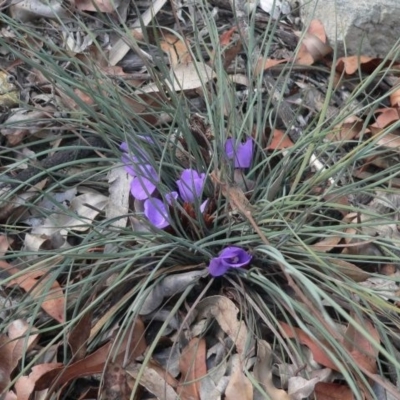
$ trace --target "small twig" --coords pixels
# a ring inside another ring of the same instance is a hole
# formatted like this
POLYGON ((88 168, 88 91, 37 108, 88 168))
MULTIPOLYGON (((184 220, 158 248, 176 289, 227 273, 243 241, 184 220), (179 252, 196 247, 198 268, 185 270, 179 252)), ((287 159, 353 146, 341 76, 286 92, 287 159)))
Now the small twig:
POLYGON ((220 186, 222 193, 227 199, 231 205, 233 209, 237 209, 250 223, 263 242, 267 245, 270 245, 270 243, 255 221, 252 215, 253 208, 245 196, 244 192, 239 187, 235 186, 230 186, 227 182, 222 182, 214 170, 210 175, 210 176, 214 184, 216 184, 220 186))

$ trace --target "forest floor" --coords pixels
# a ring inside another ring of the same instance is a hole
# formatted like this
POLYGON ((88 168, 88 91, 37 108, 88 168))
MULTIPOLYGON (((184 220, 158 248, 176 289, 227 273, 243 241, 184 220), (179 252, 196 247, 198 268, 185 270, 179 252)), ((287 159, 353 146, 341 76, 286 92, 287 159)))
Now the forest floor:
POLYGON ((201 400, 400 399, 399 234, 400 69, 398 48, 384 60, 353 54, 339 58, 333 44, 328 44, 322 24, 316 20, 303 27, 296 10, 285 10, 285 14, 238 1, 233 10, 229 1, 217 0, 194 2, 177 1, 75 0, 61 6, 33 0, 4 6, 0 19, 0 280, 0 393, 4 399, 166 399, 201 400))

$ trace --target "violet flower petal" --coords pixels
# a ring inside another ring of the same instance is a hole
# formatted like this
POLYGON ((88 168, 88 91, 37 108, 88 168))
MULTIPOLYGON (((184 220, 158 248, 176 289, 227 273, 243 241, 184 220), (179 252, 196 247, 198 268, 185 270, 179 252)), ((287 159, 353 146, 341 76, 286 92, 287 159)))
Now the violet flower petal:
POLYGON ((150 162, 150 158, 148 154, 146 153, 144 149, 136 147, 135 150, 136 150, 136 154, 135 154, 129 150, 128 144, 126 142, 122 142, 120 146, 120 150, 123 151, 123 156, 122 154, 121 161, 126 165, 134 164, 131 166, 135 169, 136 165, 147 164, 150 162))
POLYGON ((234 139, 232 138, 228 138, 225 143, 225 152, 227 156, 229 159, 233 159, 235 154, 234 143, 234 139))
MULTIPOLYGON (((152 194, 156 188, 156 183, 160 180, 156 170, 152 166, 148 164, 140 165, 137 169, 133 168, 135 177, 131 183, 131 193, 136 199, 140 200, 144 200, 148 198, 152 194)), ((130 167, 126 167, 127 171, 130 167)))
POLYGON ((234 164, 235 168, 249 168, 251 165, 253 157, 253 139, 249 138, 243 143, 236 143, 233 138, 228 138, 225 144, 225 150, 226 154, 229 159, 234 159, 234 164))
POLYGON ((127 174, 134 177, 136 176, 135 172, 131 165, 124 165, 124 169, 127 174))
MULTIPOLYGON (((140 174, 141 169, 144 169, 140 167, 141 162, 140 161, 136 156, 129 154, 125 154, 125 153, 121 156, 121 160, 124 165, 124 168, 126 172, 130 175, 134 177, 140 174)), ((147 165, 149 164, 144 164, 147 165)))
POLYGON ((168 213, 165 204, 161 200, 154 198, 148 198, 144 203, 144 213, 147 218, 151 224, 160 229, 162 229, 169 226, 168 213))
POLYGON ((200 212, 203 213, 204 213, 205 210, 208 204, 209 200, 210 199, 206 199, 200 206, 200 212))
POLYGON ((235 268, 242 267, 249 264, 252 258, 252 256, 242 249, 238 247, 232 246, 226 248, 220 253, 219 258, 223 260, 227 264, 231 267, 235 268))
POLYGON ((155 144, 155 142, 153 138, 149 136, 142 135, 138 135, 139 138, 144 141, 150 144, 155 144))
POLYGON ((166 200, 169 205, 172 205, 174 201, 176 201, 177 200, 179 196, 177 192, 176 191, 172 191, 172 192, 166 194, 165 197, 166 200))
POLYGON ((120 150, 126 153, 129 153, 129 148, 127 142, 122 142, 120 145, 120 150))
POLYGON ((130 185, 131 189, 131 193, 133 197, 134 197, 138 200, 144 200, 150 197, 153 192, 155 191, 156 187, 153 181, 143 177, 137 176, 132 181, 130 185))
POLYGON ((238 247, 234 246, 230 246, 221 251, 220 255, 212 259, 211 260, 208 268, 211 275, 215 277, 220 276, 227 272, 229 268, 237 268, 245 266, 249 264, 252 258, 252 256, 242 249, 238 247))
POLYGON ((157 172, 153 166, 149 164, 139 160, 133 156, 124 155, 120 158, 124 164, 125 171, 129 174, 133 176, 143 176, 149 179, 154 179, 158 183, 159 179, 157 172))
POLYGON ((127 173, 132 176, 136 176, 135 170, 133 167, 135 161, 132 156, 131 156, 127 154, 123 154, 121 157, 121 160, 124 165, 124 168, 127 173))
POLYGON ((182 172, 180 179, 176 181, 179 191, 180 195, 185 202, 190 203, 195 203, 197 199, 199 199, 202 193, 203 188, 206 176, 205 172, 200 174, 198 172, 192 169, 187 169, 182 172))
POLYGON ((229 265, 225 263, 223 259, 217 257, 212 259, 211 259, 210 263, 208 267, 209 272, 213 277, 217 277, 222 275, 226 273, 229 268, 229 265))
POLYGON ((135 174, 138 176, 142 176, 148 179, 151 179, 155 181, 153 182, 157 182, 161 181, 156 170, 152 165, 148 164, 145 164, 141 163, 143 164, 138 164, 133 166, 134 171, 135 169, 135 174))

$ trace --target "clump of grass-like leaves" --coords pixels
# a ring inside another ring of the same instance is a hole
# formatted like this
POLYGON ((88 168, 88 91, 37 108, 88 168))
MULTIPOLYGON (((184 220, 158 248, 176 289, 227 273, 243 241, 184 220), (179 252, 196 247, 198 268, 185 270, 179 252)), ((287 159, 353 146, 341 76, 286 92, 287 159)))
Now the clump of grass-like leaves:
MULTIPOLYGON (((147 337, 152 344, 143 364, 149 360, 161 337, 170 335, 170 322, 173 318, 181 322, 200 300, 213 295, 230 293, 241 309, 240 316, 258 339, 265 339, 272 345, 274 354, 301 367, 308 363, 300 341, 287 341, 279 327, 281 322, 298 327, 329 353, 345 381, 358 399, 363 392, 373 396, 370 377, 382 385, 382 379, 352 358, 351 350, 340 341, 341 327, 350 325, 376 350, 379 375, 400 369, 393 338, 397 334, 398 310, 394 304, 384 300, 378 291, 363 284, 367 273, 379 274, 384 264, 396 264, 398 256, 396 237, 377 236, 366 227, 393 224, 393 215, 379 213, 357 201, 360 192, 372 196, 395 193, 390 183, 399 166, 364 179, 353 177, 352 171, 383 152, 373 137, 361 137, 345 143, 326 139, 333 128, 351 112, 354 100, 367 96, 373 82, 382 80, 387 70, 377 70, 356 86, 339 114, 331 120, 309 120, 296 144, 286 149, 268 149, 274 129, 281 123, 274 103, 266 94, 262 75, 254 75, 254 55, 268 55, 278 26, 270 23, 262 34, 255 29, 255 20, 250 18, 245 42, 236 65, 249 80, 247 89, 233 82, 224 66, 219 39, 220 30, 205 7, 201 7, 207 35, 192 29, 190 50, 193 59, 205 64, 212 48, 215 79, 202 82, 201 93, 168 89, 169 67, 159 45, 162 35, 156 23, 139 42, 122 27, 102 21, 105 29, 121 35, 136 49, 152 50, 152 60, 144 60, 147 75, 159 90, 147 93, 131 84, 128 78, 111 76, 89 57, 73 57, 55 44, 60 38, 46 40, 33 28, 3 16, 1 21, 9 26, 15 38, 0 38, 0 44, 23 63, 23 74, 36 77, 33 91, 52 106, 51 119, 23 121, 25 125, 42 123, 41 136, 27 137, 13 149, 3 147, 0 154, 6 160, 3 171, 9 177, 18 173, 17 155, 27 146, 42 160, 53 151, 52 142, 60 139, 60 148, 82 149, 93 136, 101 139, 90 153, 79 159, 74 158, 37 173, 49 178, 47 184, 21 203, 21 207, 4 213, 2 220, 3 232, 15 241, 3 259, 21 272, 6 277, 2 283, 10 303, 1 320, 2 331, 16 318, 24 318, 42 334, 40 350, 23 359, 13 382, 43 360, 53 344, 61 344, 59 357, 66 366, 71 360, 65 339, 83 317, 93 327, 86 341, 88 355, 112 335, 115 339, 115 350, 141 315, 143 305, 155 286, 165 278, 191 271, 200 271, 185 290, 170 295, 156 308, 168 314, 160 323, 154 316, 145 323, 147 337), (73 214, 67 203, 57 202, 53 195, 74 188, 80 193, 90 190, 107 197, 114 186, 108 177, 130 163, 150 165, 158 177, 151 197, 156 199, 166 221, 162 228, 155 227, 144 211, 142 201, 130 196, 128 213, 114 213, 110 219, 103 208, 85 228, 77 230, 65 225, 64 246, 54 245, 56 238, 49 236, 50 246, 31 251, 25 240, 31 228, 27 223, 27 212, 44 217, 73 214), (222 276, 212 277, 207 268, 228 247, 241 248, 252 259, 242 268, 227 268, 222 276), (57 324, 40 309, 41 305, 55 280, 62 286, 65 299, 64 324, 57 324), (177 182, 185 169, 205 175, 195 202, 185 201, 183 196, 168 202, 168 194, 180 191, 177 182), (7 287, 14 278, 41 270, 47 287, 35 296, 24 294, 18 286, 7 287), (226 150, 226 142, 230 137, 237 145, 251 139, 252 150, 249 167, 237 168, 226 150), (242 204, 246 212, 236 206, 232 188, 239 190, 249 202, 242 204), (341 238, 329 251, 317 244, 324 238, 341 238), (309 162, 314 158, 324 161, 324 168, 317 170, 309 162), (41 209, 44 198, 53 203, 53 208, 41 209), (372 325, 379 334, 379 341, 367 328, 372 325), (351 213, 369 218, 344 219, 351 213), (347 253, 340 250, 352 239, 347 253), (120 150, 121 143, 127 143, 126 152, 120 150), (253 227, 252 219, 266 240, 253 227)), ((4 211, 31 185, 29 180, 14 186, 1 200, 4 211)), ((386 100, 383 95, 364 105, 364 126, 370 123, 373 108, 386 100)), ((291 64, 280 69, 280 80, 289 80, 294 70, 291 64)), ((35 103, 27 100, 20 105, 30 111, 35 109, 35 103)), ((328 85, 333 75, 329 70, 321 70, 328 85)), ((90 32, 78 19, 77 24, 84 33, 90 32)), ((102 51, 100 43, 94 42, 93 48, 102 51)), ((36 105, 42 107, 39 96, 36 105)))

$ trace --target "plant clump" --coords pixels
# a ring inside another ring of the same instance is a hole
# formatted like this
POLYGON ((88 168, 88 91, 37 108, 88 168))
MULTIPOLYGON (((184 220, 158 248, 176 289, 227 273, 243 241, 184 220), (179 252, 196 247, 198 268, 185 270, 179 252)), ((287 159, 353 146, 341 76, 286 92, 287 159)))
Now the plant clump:
POLYGON ((399 150, 398 54, 396 48, 385 60, 353 55, 336 59, 319 20, 299 26, 294 12, 276 0, 279 12, 264 1, 257 8, 235 1, 235 7, 219 2, 114 2, 100 1, 72 3, 69 10, 40 3, 27 9, 25 3, 13 4, 1 14, 0 49, 6 61, 0 72, 1 141, 0 222, 1 314, 0 393, 9 399, 39 396, 66 398, 256 399, 260 398, 289 399, 327 398, 337 392, 345 399, 370 399, 378 389, 396 397, 400 371, 398 338, 399 288, 399 150))

